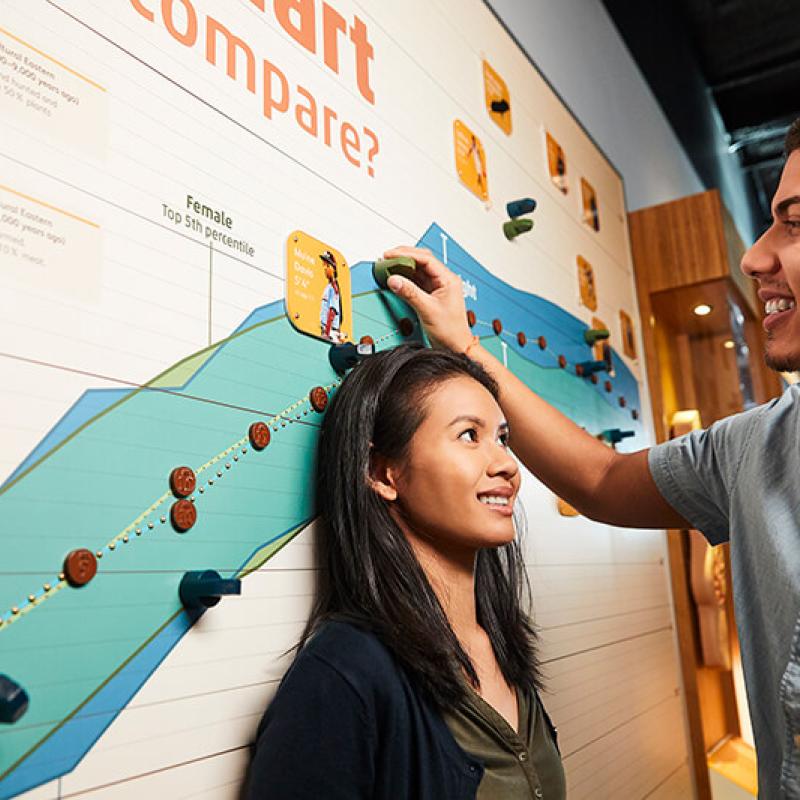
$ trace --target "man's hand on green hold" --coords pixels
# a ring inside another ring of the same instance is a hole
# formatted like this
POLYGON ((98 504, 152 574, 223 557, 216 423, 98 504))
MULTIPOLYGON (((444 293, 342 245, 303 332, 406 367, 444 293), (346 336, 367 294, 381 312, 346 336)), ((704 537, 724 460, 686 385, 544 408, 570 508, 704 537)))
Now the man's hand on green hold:
POLYGON ((461 279, 441 263, 428 249, 404 246, 399 246, 384 252, 384 259, 404 256, 413 258, 417 264, 413 280, 397 275, 389 276, 387 287, 412 307, 423 325, 426 334, 434 346, 463 353, 472 341, 473 335, 467 322, 461 279))

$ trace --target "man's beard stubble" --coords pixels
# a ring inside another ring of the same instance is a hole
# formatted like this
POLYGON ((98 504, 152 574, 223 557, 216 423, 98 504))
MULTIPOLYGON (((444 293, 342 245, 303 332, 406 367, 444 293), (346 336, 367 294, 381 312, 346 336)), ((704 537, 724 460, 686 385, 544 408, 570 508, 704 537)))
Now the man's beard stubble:
POLYGON ((765 363, 771 369, 778 372, 796 372, 800 371, 800 355, 787 355, 779 357, 773 357, 770 352, 769 344, 773 338, 770 333, 767 336, 768 341, 765 356, 765 363))

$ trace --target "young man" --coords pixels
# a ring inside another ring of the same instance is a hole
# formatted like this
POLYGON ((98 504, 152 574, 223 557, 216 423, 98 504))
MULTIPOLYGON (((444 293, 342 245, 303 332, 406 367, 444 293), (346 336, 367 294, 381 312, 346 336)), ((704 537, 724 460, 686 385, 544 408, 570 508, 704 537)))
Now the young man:
MULTIPOLYGON (((397 275, 390 278, 388 286, 414 308, 433 344, 464 353, 483 364, 500 384, 502 406, 511 427, 513 450, 531 472, 589 518, 619 526, 699 529, 713 545, 730 540, 734 601, 758 759, 760 796, 766 800, 800 797, 800 384, 790 388, 777 400, 658 446, 630 454, 618 453, 596 440, 539 398, 481 346, 467 325, 460 280, 425 250, 398 246, 385 256, 411 255, 418 262, 416 284, 397 275)), ((800 371, 800 313, 795 305, 800 295, 800 122, 796 120, 786 139, 787 160, 773 202, 773 223, 744 256, 740 269, 759 284, 758 296, 765 305, 768 340, 766 358, 770 367, 782 371, 800 371)))

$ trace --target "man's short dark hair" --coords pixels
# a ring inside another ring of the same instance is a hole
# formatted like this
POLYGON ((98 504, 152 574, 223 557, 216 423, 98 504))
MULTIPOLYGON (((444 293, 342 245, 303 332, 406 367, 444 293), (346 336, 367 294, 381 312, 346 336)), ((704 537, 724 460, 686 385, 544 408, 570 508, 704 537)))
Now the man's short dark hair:
POLYGON ((790 127, 786 137, 784 146, 786 157, 796 150, 800 149, 800 117, 794 121, 790 127))

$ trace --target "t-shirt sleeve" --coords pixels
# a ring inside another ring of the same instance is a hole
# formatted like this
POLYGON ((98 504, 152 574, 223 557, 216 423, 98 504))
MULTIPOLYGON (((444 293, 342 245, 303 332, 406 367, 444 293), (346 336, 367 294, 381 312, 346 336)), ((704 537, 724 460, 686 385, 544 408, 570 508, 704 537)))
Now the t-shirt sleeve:
POLYGON ((364 702, 348 680, 330 664, 314 655, 306 654, 297 660, 283 681, 260 726, 252 762, 249 771, 245 796, 249 800, 306 800, 310 798, 329 798, 333 800, 359 800, 373 797, 373 788, 376 738, 374 726, 364 702))
POLYGON ((713 546, 729 540, 729 521, 730 498, 735 486, 740 466, 763 408, 759 408, 719 421, 706 430, 698 430, 651 448, 648 455, 649 468, 659 490, 668 503, 697 529, 701 531, 713 546))

